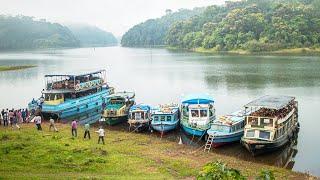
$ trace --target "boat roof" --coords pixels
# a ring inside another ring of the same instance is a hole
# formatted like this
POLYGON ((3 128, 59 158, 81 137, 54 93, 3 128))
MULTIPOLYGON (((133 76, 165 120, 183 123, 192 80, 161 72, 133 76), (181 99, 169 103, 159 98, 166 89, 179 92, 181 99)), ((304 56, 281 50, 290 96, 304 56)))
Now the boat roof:
POLYGON ((144 111, 149 111, 151 109, 149 105, 146 105, 140 104, 138 105, 133 105, 130 109, 130 111, 135 111, 139 110, 144 111))
POLYGON ((285 107, 292 101, 296 98, 295 97, 279 95, 268 95, 261 97, 255 100, 254 100, 246 105, 245 104, 245 108, 254 107, 265 108, 269 109, 273 109, 277 110, 281 109, 285 107))
POLYGON ((206 104, 213 103, 214 101, 213 97, 210 96, 210 95, 202 93, 197 93, 199 94, 189 94, 183 97, 181 101, 182 103, 195 104, 206 104))
POLYGON ((152 114, 162 115, 163 114, 173 114, 175 113, 179 110, 178 106, 169 105, 165 106, 167 105, 163 105, 152 109, 152 114))
POLYGON ((125 98, 130 99, 135 97, 135 93, 133 92, 129 92, 123 91, 125 92, 117 92, 111 95, 110 94, 110 98, 118 97, 122 97, 125 98))
POLYGON ((90 72, 85 73, 71 74, 56 74, 46 75, 43 77, 54 77, 63 76, 72 77, 85 76, 93 74, 96 74, 101 73, 107 71, 103 69, 101 70, 90 72))
POLYGON ((230 122, 231 124, 235 124, 239 122, 243 121, 245 116, 250 114, 251 112, 249 111, 240 110, 236 111, 228 115, 226 115, 220 116, 218 120, 216 121, 219 122, 226 123, 230 122))

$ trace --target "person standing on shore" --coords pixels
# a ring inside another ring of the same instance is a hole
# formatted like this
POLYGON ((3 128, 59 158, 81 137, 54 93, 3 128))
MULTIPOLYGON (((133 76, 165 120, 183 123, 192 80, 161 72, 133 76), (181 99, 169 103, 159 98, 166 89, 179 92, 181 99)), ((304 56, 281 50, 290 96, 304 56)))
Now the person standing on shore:
POLYGON ((21 114, 23 123, 27 122, 26 121, 26 116, 27 118, 26 112, 23 108, 21 114))
POLYGON ((75 120, 73 120, 71 124, 71 129, 72 127, 71 131, 72 133, 72 137, 77 137, 77 121, 75 120))
POLYGON ((102 127, 101 125, 98 131, 96 131, 99 135, 98 143, 99 145, 101 140, 103 144, 105 144, 104 140, 105 132, 103 128, 102 127))
POLYGON ((18 114, 18 110, 15 110, 14 113, 12 121, 14 122, 11 122, 15 125, 13 126, 12 127, 13 130, 14 126, 18 128, 20 131, 20 126, 18 124, 18 118, 19 118, 18 114))
POLYGON ((0 114, 0 126, 2 124, 3 118, 4 109, 3 108, 0 114))
POLYGON ((4 127, 7 126, 8 126, 8 109, 4 111, 3 118, 3 123, 4 127))
POLYGON ((10 110, 8 114, 10 126, 12 127, 13 125, 13 120, 14 114, 13 110, 10 110))
POLYGON ((52 127, 54 131, 57 132, 58 132, 58 131, 55 125, 55 124, 54 120, 51 116, 49 122, 50 122, 49 131, 51 131, 52 127))
POLYGON ((88 134, 88 138, 91 139, 90 134, 90 126, 87 122, 84 127, 85 131, 84 136, 84 138, 85 140, 88 134))
POLYGON ((39 115, 37 115, 32 119, 33 123, 34 121, 37 127, 37 130, 40 131, 42 131, 41 122, 41 116, 39 115))

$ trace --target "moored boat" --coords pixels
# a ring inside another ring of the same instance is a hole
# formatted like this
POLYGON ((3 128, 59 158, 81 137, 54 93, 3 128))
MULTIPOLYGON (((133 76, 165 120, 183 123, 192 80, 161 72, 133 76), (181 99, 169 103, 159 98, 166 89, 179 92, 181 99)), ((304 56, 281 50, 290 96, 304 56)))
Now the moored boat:
POLYGON ((228 115, 220 116, 217 120, 213 122, 210 128, 207 132, 209 136, 212 136, 211 141, 213 147, 218 147, 227 143, 240 142, 240 140, 244 133, 245 115, 247 115, 251 112, 248 111, 240 110, 228 115))
POLYGON ((148 105, 144 105, 140 104, 138 105, 134 105, 130 108, 129 113, 129 117, 128 121, 129 125, 129 131, 133 131, 138 132, 149 129, 150 128, 151 114, 151 107, 148 105))
POLYGON ((108 96, 114 92, 113 88, 108 86, 106 79, 106 70, 95 71, 95 72, 80 74, 67 74, 49 75, 45 75, 45 89, 42 90, 42 96, 38 100, 34 100, 28 104, 30 109, 38 108, 46 120, 51 117, 63 122, 70 121, 75 119, 79 120, 81 124, 88 123, 93 123, 101 119, 101 114, 104 104, 106 104, 108 96))
POLYGON ((103 112, 102 116, 105 120, 106 124, 111 125, 119 124, 128 120, 128 115, 130 107, 134 105, 134 101, 135 93, 133 92, 117 92, 117 93, 110 95, 108 98, 107 104, 103 112))
POLYGON ((212 97, 206 94, 191 94, 184 97, 183 98, 181 102, 180 115, 181 115, 180 124, 182 128, 187 134, 200 137, 204 136, 209 128, 210 128, 211 124, 215 119, 215 112, 214 101, 212 97))
POLYGON ((251 113, 246 116, 246 124, 244 132, 244 136, 242 137, 241 141, 243 145, 252 155, 256 155, 276 150, 282 147, 294 139, 297 134, 299 129, 298 116, 298 104, 294 97, 286 96, 269 96, 267 95, 255 100, 251 102, 245 106, 246 110, 250 109, 251 113))
POLYGON ((161 133, 163 133, 176 129, 179 123, 179 109, 178 105, 172 104, 170 105, 161 105, 158 107, 152 109, 151 118, 151 128, 161 133))

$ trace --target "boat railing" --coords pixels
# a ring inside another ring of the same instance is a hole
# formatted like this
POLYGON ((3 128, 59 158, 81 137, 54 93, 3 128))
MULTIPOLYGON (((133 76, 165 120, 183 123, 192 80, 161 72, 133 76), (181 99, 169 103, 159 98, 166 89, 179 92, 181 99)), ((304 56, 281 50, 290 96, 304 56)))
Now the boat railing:
POLYGON ((99 78, 100 79, 95 79, 85 82, 80 82, 79 80, 75 81, 71 80, 60 81, 51 83, 48 83, 46 88, 48 89, 46 90, 73 90, 78 91, 89 88, 103 85, 104 84, 105 84, 103 79, 99 78))

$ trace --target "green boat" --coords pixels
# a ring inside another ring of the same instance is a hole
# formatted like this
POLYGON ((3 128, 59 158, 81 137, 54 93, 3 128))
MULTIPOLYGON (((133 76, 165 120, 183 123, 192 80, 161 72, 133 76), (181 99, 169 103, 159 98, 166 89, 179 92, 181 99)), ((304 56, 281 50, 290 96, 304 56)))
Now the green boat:
POLYGON ((115 125, 124 122, 128 120, 128 113, 131 106, 134 105, 135 101, 134 102, 135 93, 133 92, 118 92, 109 96, 107 104, 103 112, 102 116, 105 120, 106 124, 111 125, 115 125))

